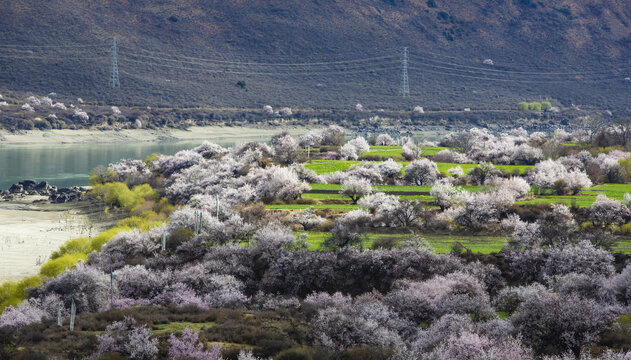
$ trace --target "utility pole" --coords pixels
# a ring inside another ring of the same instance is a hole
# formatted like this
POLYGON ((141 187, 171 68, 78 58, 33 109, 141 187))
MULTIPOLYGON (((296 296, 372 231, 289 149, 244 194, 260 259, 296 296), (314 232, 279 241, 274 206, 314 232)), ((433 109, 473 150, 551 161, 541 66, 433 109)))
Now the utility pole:
POLYGON ((403 51, 402 68, 402 73, 401 94, 404 98, 405 97, 409 96, 409 92, 408 71, 408 47, 404 47, 403 51))
POLYGON ((113 88, 120 87, 120 86, 117 57, 117 36, 113 36, 112 53, 112 58, 110 79, 110 83, 112 87, 113 88))

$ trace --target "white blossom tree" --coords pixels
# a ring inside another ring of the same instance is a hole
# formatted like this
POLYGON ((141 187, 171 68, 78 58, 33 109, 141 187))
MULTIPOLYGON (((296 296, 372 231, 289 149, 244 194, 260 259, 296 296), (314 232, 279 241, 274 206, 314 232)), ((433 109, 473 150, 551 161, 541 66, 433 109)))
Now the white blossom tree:
POLYGON ((341 147, 339 151, 340 158, 343 160, 357 160, 359 156, 359 152, 356 146, 355 146, 351 143, 347 143, 341 147))
POLYGON ((350 177, 342 182, 342 189, 340 192, 340 194, 347 196, 352 200, 353 204, 355 204, 364 196, 368 195, 372 193, 372 187, 369 181, 362 178, 350 177))
POLYGON ((370 147, 368 143, 363 137, 359 136, 354 139, 348 141, 347 143, 352 144, 356 149, 359 154, 370 151, 370 147))
POLYGON ((394 146, 396 145, 396 141, 388 134, 379 134, 376 139, 375 145, 379 146, 394 146))
POLYGON ((428 185, 433 185, 435 182, 439 174, 437 166, 433 161, 427 159, 413 160, 405 169, 406 174, 404 178, 407 182, 417 186, 428 185))
POLYGON ((408 141, 404 144, 402 148, 403 152, 403 155, 406 160, 415 160, 420 158, 422 153, 421 148, 417 145, 416 145, 412 139, 408 139, 408 141))

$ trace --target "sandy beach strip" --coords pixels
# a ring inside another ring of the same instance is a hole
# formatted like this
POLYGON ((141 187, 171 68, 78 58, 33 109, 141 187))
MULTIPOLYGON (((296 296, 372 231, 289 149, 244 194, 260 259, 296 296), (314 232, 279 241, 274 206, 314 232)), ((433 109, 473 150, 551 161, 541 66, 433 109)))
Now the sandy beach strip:
POLYGON ((63 243, 72 238, 93 236, 104 230, 105 224, 96 224, 89 221, 87 215, 73 209, 71 204, 35 204, 0 202, 0 283, 9 280, 19 280, 26 277, 38 274, 41 263, 45 262, 53 251, 57 250, 63 243))
POLYGON ((309 130, 303 127, 269 128, 237 127, 209 126, 207 127, 192 127, 186 130, 174 129, 163 129, 155 130, 143 129, 109 130, 104 131, 89 129, 72 130, 68 129, 54 130, 31 130, 18 133, 12 133, 0 130, 0 145, 44 145, 67 144, 148 142, 163 141, 187 141, 213 139, 223 139, 227 140, 248 137, 270 137, 286 129, 292 135, 305 133, 309 130))

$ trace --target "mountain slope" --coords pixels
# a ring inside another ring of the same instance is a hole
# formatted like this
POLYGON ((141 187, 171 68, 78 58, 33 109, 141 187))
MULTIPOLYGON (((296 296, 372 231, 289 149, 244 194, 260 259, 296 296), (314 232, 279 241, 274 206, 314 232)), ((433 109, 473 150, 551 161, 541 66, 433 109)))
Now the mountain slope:
POLYGON ((520 101, 549 97, 567 106, 571 103, 597 107, 627 108, 626 99, 631 91, 631 83, 624 81, 629 72, 631 10, 624 1, 578 0, 511 0, 497 1, 465 0, 354 0, 142 1, 12 0, 3 5, 0 22, 0 88, 64 93, 93 100, 131 104, 207 105, 249 107, 265 104, 329 108, 349 108, 359 101, 366 106, 404 108, 418 103, 430 108, 466 107, 479 108, 506 108, 520 101), (108 88, 111 38, 119 35, 120 90, 108 88), (402 46, 409 46, 410 98, 399 97, 402 46), (486 58, 493 59, 494 66, 482 64, 486 58))

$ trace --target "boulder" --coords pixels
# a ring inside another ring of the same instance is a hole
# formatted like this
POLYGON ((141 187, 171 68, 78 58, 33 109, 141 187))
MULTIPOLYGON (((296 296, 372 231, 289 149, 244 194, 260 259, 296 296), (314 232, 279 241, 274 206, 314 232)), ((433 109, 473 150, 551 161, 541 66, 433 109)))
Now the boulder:
POLYGON ((66 194, 62 194, 58 195, 54 196, 54 198, 50 199, 55 203, 64 203, 68 201, 68 198, 66 194))
POLYGON ((28 190, 32 190, 37 184, 38 183, 34 180, 23 180, 18 183, 18 184, 22 185, 24 189, 28 190))
POLYGON ((48 192, 50 188, 50 186, 47 181, 43 181, 34 186, 34 190, 41 192, 41 191, 48 192))
POLYGON ((15 184, 10 187, 9 192, 13 194, 20 193, 21 193, 25 190, 24 189, 23 185, 19 184, 15 184))

